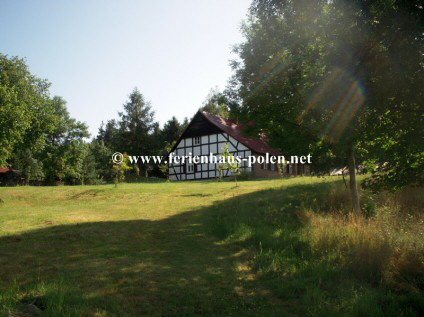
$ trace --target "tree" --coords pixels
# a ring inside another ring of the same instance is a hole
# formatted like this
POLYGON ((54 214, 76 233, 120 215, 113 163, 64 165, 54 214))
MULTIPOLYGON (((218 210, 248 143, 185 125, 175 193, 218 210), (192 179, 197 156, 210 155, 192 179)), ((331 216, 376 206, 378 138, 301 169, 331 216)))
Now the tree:
POLYGON ((238 163, 236 159, 229 151, 228 145, 229 144, 225 143, 222 148, 222 154, 220 154, 220 162, 218 166, 219 176, 220 179, 222 179, 223 173, 226 170, 230 171, 234 177, 236 184, 236 186, 238 186, 237 179, 237 175, 239 175, 239 167, 238 163))
POLYGON ((109 181, 113 180, 112 169, 109 163, 111 156, 114 152, 105 145, 103 141, 92 140, 92 142, 88 145, 89 153, 88 155, 92 157, 94 161, 95 166, 94 167, 96 175, 96 181, 109 181))
POLYGON ((181 131, 184 131, 188 126, 190 122, 188 118, 186 117, 185 117, 182 124, 181 125, 181 131))
POLYGON ((0 54, 0 166, 8 166, 8 160, 14 158, 15 147, 20 144, 30 145, 34 147, 38 148, 42 145, 45 129, 49 129, 47 121, 49 114, 45 111, 48 107, 48 89, 50 85, 47 81, 42 80, 31 74, 24 60, 17 57, 8 58, 6 55, 0 54), (25 138, 31 138, 31 142, 25 142, 25 138))
POLYGON ((103 142, 105 146, 111 149, 116 151, 120 150, 121 144, 121 137, 119 129, 119 125, 117 121, 114 119, 107 121, 106 125, 104 125, 102 121, 102 123, 100 129, 99 127, 99 132, 96 138, 98 142, 103 142))
POLYGON ((21 171, 23 177, 26 185, 29 185, 31 181, 40 182, 45 178, 43 162, 33 156, 38 153, 34 153, 29 148, 18 153, 17 157, 13 161, 13 166, 16 166, 17 169, 21 171))
POLYGON ((165 123, 161 133, 162 133, 162 137, 163 141, 169 144, 178 140, 183 131, 183 127, 175 116, 172 117, 172 118, 165 123))
POLYGON ((350 186, 353 208, 357 212, 361 211, 356 181, 355 168, 365 155, 375 163, 373 183, 381 184, 389 179, 395 182, 391 185, 422 184, 423 157, 422 120, 424 91, 418 87, 424 85, 423 29, 424 21, 423 6, 412 2, 390 1, 295 1, 255 0, 252 4, 249 19, 243 27, 245 41, 236 49, 242 62, 233 63, 235 74, 233 85, 244 119, 255 119, 257 129, 261 129, 271 137, 274 146, 295 151, 304 151, 323 154, 329 164, 349 164, 350 186), (413 162, 408 171, 400 174, 398 168, 407 161, 413 162), (401 65, 388 57, 396 56, 401 65))
POLYGON ((224 118, 228 118, 229 116, 229 107, 228 107, 226 102, 226 98, 224 94, 218 91, 218 89, 211 89, 211 90, 205 100, 202 107, 199 110, 203 111, 220 116, 224 118))
MULTIPOLYGON (((118 113, 120 118, 119 120, 108 120, 105 126, 102 122, 96 140, 104 143, 104 146, 115 151, 130 153, 132 155, 156 155, 160 154, 167 148, 174 138, 178 137, 182 129, 177 119, 174 117, 166 123, 163 130, 160 129, 159 123, 154 120, 154 112, 151 107, 150 103, 146 101, 143 96, 136 87, 129 96, 129 100, 124 105, 124 111, 118 113)), ((134 167, 134 171, 138 176, 141 171, 147 177, 149 172, 154 175, 161 175, 159 166, 150 166, 140 160, 134 167)))
POLYGON ((124 180, 125 180, 125 172, 126 172, 132 169, 132 167, 128 166, 129 159, 128 155, 126 153, 122 154, 122 160, 121 162, 117 162, 111 161, 112 163, 112 167, 114 178, 115 188, 117 188, 118 187, 118 183, 124 180))
POLYGON ((66 179, 73 183, 82 181, 83 160, 86 155, 84 139, 89 136, 86 125, 71 118, 67 111, 65 101, 59 97, 50 98, 49 89, 50 84, 46 80, 42 80, 31 74, 24 60, 16 57, 9 58, 4 55, 0 54, 0 166, 6 166, 10 165, 21 170, 27 185, 32 181, 38 181, 46 180, 51 183, 62 182, 66 179))
MULTIPOLYGON (((144 97, 136 87, 129 96, 129 100, 124 105, 124 112, 119 112, 120 120, 118 123, 119 127, 119 139, 121 147, 120 151, 126 152, 132 155, 154 155, 158 150, 155 138, 155 132, 158 126, 154 119, 154 112, 151 108, 150 103, 146 101, 144 97)), ((148 166, 139 162, 139 168, 147 174, 148 166)))
POLYGON ((57 182, 62 183, 66 178, 73 183, 77 180, 81 181, 82 175, 81 176, 82 166, 86 152, 85 149, 84 138, 89 137, 87 126, 83 123, 71 118, 66 108, 66 103, 61 97, 54 97, 51 102, 54 109, 55 125, 53 132, 46 135, 46 143, 42 155, 42 161, 44 162, 46 179, 48 183, 53 183, 57 182))

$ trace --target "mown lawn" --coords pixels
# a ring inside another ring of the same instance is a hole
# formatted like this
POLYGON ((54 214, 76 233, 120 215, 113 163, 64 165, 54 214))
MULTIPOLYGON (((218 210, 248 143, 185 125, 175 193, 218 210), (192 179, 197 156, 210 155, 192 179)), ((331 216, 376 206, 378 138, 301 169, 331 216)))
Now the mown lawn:
MULTIPOLYGON (((399 232, 394 235, 401 238, 403 244, 378 238, 371 247, 363 241, 340 244, 339 234, 351 233, 345 240, 355 242, 363 229, 369 241, 380 235, 367 220, 351 220, 339 214, 347 205, 343 184, 339 179, 306 177, 284 180, 241 181, 237 188, 233 182, 194 182, 139 184, 122 184, 116 189, 111 185, 63 187, 28 187, 0 188, 0 278, 0 315, 27 310, 31 303, 39 308, 43 316, 334 316, 342 315, 357 316, 418 316, 424 312, 423 283, 421 268, 422 241, 415 244, 417 268, 406 283, 399 283, 396 273, 387 269, 399 248, 407 250, 412 237, 399 232), (372 253, 383 260, 372 261, 372 253), (390 279, 384 276, 387 272, 393 273, 390 279), (362 259, 351 262, 353 255, 362 259), (328 219, 330 212, 337 214, 328 219)), ((423 228, 420 216, 408 214, 416 241, 424 237, 416 234, 423 228)), ((386 219, 390 231, 388 211, 379 220, 386 219)))

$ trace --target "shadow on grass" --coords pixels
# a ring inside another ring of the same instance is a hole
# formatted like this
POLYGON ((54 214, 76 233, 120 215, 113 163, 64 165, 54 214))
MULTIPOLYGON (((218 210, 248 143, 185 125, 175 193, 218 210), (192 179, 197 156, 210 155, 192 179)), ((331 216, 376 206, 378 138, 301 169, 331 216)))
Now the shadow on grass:
MULTIPOLYGON (((309 246, 301 238, 300 232, 303 226, 295 212, 303 206, 314 206, 316 210, 326 210, 330 207, 322 195, 333 185, 323 183, 316 185, 294 185, 286 188, 265 190, 239 196, 216 202, 211 206, 189 211, 160 221, 137 220, 131 221, 85 223, 50 227, 0 239, 0 291, 13 297, 20 292, 36 298, 47 297, 45 305, 53 311, 50 315, 101 316, 224 316, 290 316, 290 313, 304 315, 309 309, 305 303, 314 307, 325 298, 316 292, 328 292, 328 286, 323 286, 322 277, 335 282, 338 268, 315 268, 308 264, 310 260, 309 246), (293 273, 285 280, 282 274, 275 275, 280 268, 293 273), (258 279, 256 271, 263 272, 266 279, 258 279), (318 269, 326 273, 315 276, 318 269), (310 301, 300 300, 306 296, 311 297, 310 301), (60 291, 64 295, 58 299, 60 291), (255 270, 250 269, 253 263, 255 270)), ((81 192, 90 195, 96 192, 81 192)))
MULTIPOLYGON (((218 210, 229 208, 228 212, 236 214, 257 212, 253 209, 234 210, 240 201, 249 206, 258 206, 256 202, 266 200, 270 192, 265 191, 232 198, 205 208, 190 211, 159 221, 138 220, 130 221, 85 223, 70 225, 54 226, 17 235, 0 238, 0 291, 4 294, 14 288, 11 293, 26 294, 21 302, 45 296, 46 306, 56 305, 47 301, 56 300, 57 291, 64 292, 63 297, 73 298, 72 302, 62 302, 66 307, 63 314, 86 315, 102 314, 114 316, 223 315, 233 316, 242 315, 280 315, 287 310, 258 280, 248 265, 252 255, 242 245, 221 243, 221 237, 213 234, 220 230, 214 214, 218 210)), ((97 195, 97 190, 85 190, 73 197, 77 198, 97 195)), ((12 297, 17 294, 8 294, 12 297)))
POLYGON ((209 197, 214 195, 212 194, 196 193, 192 193, 194 194, 188 194, 180 195, 183 197, 209 197))
POLYGON ((102 193, 106 191, 106 189, 89 189, 87 190, 83 190, 74 195, 70 196, 69 199, 69 200, 73 200, 81 198, 88 198, 95 197, 102 193))

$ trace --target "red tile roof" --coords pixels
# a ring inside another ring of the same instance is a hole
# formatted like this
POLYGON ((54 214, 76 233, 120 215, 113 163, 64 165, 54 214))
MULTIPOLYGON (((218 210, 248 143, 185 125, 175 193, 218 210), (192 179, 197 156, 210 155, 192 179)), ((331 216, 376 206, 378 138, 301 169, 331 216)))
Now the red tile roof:
POLYGON ((4 168, 0 167, 0 173, 14 172, 18 172, 20 171, 10 168, 4 168))
POLYGON ((271 155, 278 156, 282 154, 279 150, 272 148, 268 146, 265 137, 259 138, 254 138, 243 135, 242 130, 242 125, 237 124, 230 120, 222 118, 222 117, 205 112, 201 112, 207 120, 222 130, 227 133, 235 139, 249 148, 254 152, 261 154, 269 153, 271 155))

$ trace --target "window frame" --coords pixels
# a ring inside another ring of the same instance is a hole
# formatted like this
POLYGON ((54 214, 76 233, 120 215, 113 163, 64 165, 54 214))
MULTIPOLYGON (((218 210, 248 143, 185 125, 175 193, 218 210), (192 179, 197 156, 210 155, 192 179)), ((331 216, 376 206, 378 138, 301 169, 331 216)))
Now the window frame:
POLYGON ((193 163, 186 162, 185 167, 185 173, 188 174, 194 174, 195 172, 195 164, 193 163))
POLYGON ((198 137, 193 137, 193 146, 196 145, 201 145, 201 136, 196 136, 198 137))

